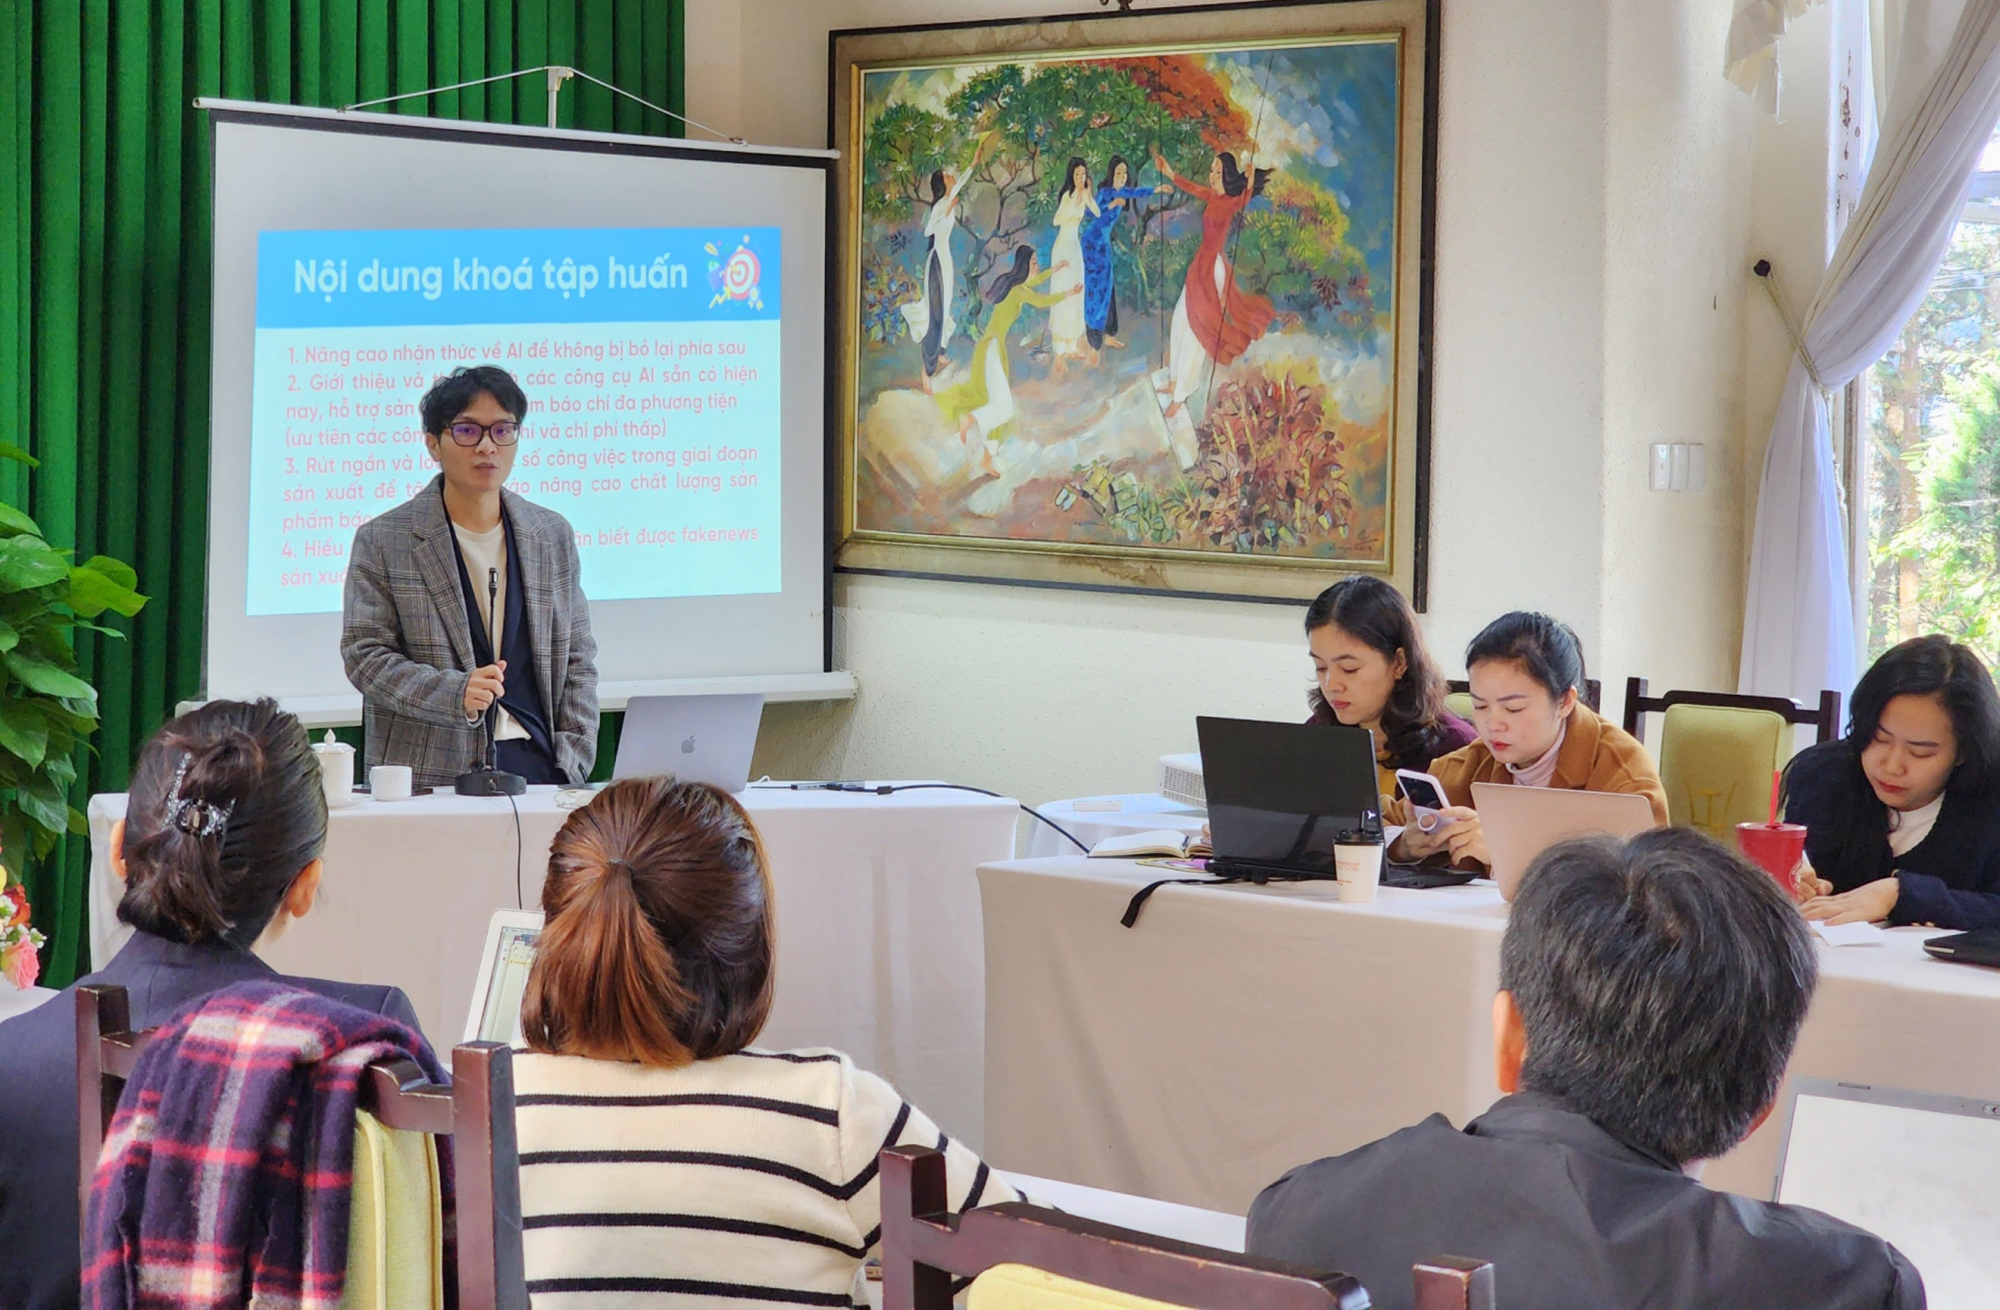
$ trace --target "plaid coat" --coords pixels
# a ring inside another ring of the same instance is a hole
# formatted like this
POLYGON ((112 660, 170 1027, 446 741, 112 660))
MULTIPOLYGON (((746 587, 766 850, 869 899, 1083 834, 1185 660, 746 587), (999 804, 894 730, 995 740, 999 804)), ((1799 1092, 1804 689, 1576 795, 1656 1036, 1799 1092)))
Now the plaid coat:
MULTIPOLYGON (((122 1097, 93 1180, 85 1226, 84 1305, 90 1310, 155 1310, 246 1305, 277 1310, 332 1310, 340 1304, 347 1260, 349 1208, 359 1079, 369 1062, 399 1056, 414 1058, 434 1082, 445 1076, 422 1037, 398 1021, 274 982, 236 983, 187 1008, 155 1033, 122 1097)), ((448 1138, 438 1138, 447 1239, 453 1230, 448 1138)))
MULTIPOLYGON (((443 786, 484 759, 484 727, 467 722, 462 700, 475 660, 451 530, 440 492, 441 474, 412 500, 373 519, 356 531, 346 576, 341 647, 346 675, 364 697, 366 765, 390 762, 411 765, 416 787, 443 786)), ((540 696, 550 720, 558 770, 571 782, 584 782, 594 764, 599 721, 594 643, 572 528, 561 515, 502 490, 518 557, 508 564, 520 574, 540 696)))

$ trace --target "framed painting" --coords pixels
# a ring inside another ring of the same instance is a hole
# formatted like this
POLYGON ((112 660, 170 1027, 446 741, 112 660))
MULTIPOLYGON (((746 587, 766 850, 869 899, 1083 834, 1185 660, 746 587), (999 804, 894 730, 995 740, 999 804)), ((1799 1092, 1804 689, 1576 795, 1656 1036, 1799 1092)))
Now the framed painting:
POLYGON ((1429 324, 1438 0, 1284 2, 831 33, 829 135, 836 150, 835 503, 840 570, 1271 600, 1306 598, 1347 572, 1382 574, 1425 603, 1429 324))

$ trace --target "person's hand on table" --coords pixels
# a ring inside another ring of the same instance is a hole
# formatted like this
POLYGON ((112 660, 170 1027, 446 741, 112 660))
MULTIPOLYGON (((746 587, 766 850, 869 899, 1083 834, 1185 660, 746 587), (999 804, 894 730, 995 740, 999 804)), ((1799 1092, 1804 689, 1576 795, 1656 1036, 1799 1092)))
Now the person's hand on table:
POLYGON ((1900 884, 1896 877, 1892 876, 1865 885, 1852 891, 1835 895, 1818 895, 1801 905, 1801 912, 1808 921, 1823 921, 1832 926, 1860 922, 1874 922, 1886 919, 1899 898, 1900 884))
POLYGON ((1809 861, 1802 856, 1794 876, 1793 893, 1795 901, 1801 905, 1818 898, 1833 896, 1834 891, 1833 884, 1818 877, 1809 861))
POLYGON ((475 719, 484 714, 494 701, 504 695, 504 674, 506 662, 502 660, 473 670, 464 693, 463 701, 467 719, 475 719))

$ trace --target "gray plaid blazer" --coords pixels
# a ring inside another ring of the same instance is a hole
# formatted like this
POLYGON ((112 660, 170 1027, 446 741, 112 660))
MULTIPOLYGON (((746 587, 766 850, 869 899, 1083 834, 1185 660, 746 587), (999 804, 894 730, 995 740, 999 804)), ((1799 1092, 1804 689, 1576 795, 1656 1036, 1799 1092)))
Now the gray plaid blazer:
MULTIPOLYGON (((371 520, 356 531, 346 576, 341 647, 346 675, 364 697, 366 764, 407 763, 417 787, 446 785, 484 758, 484 727, 466 721, 462 697, 476 664, 449 523, 440 492, 441 474, 412 500, 371 520)), ((508 562, 520 574, 541 699, 551 719, 559 771, 572 783, 584 782, 594 765, 599 718, 594 643, 572 528, 561 515, 502 490, 503 506, 512 523, 517 557, 508 562)))

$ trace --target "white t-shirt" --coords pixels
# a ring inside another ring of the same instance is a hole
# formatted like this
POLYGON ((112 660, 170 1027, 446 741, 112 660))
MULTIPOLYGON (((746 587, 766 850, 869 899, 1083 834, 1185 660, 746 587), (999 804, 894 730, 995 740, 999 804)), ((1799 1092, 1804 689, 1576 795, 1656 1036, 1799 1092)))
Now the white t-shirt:
POLYGON ((1894 855, 1901 856, 1912 850, 1928 836, 1941 812, 1944 796, 1941 794, 1931 802, 1915 810, 1893 812, 1893 825, 1888 833, 1888 842, 1894 855))
MULTIPOLYGON (((452 525, 467 572, 473 583, 479 609, 484 612, 488 588, 480 584, 488 581, 489 569, 498 571, 498 591, 489 613, 484 614, 490 648, 497 653, 501 646, 504 627, 508 564, 504 521, 486 532, 472 532, 454 521, 452 525)), ((503 708, 499 709, 495 722, 495 740, 527 739, 530 734, 503 708)))

